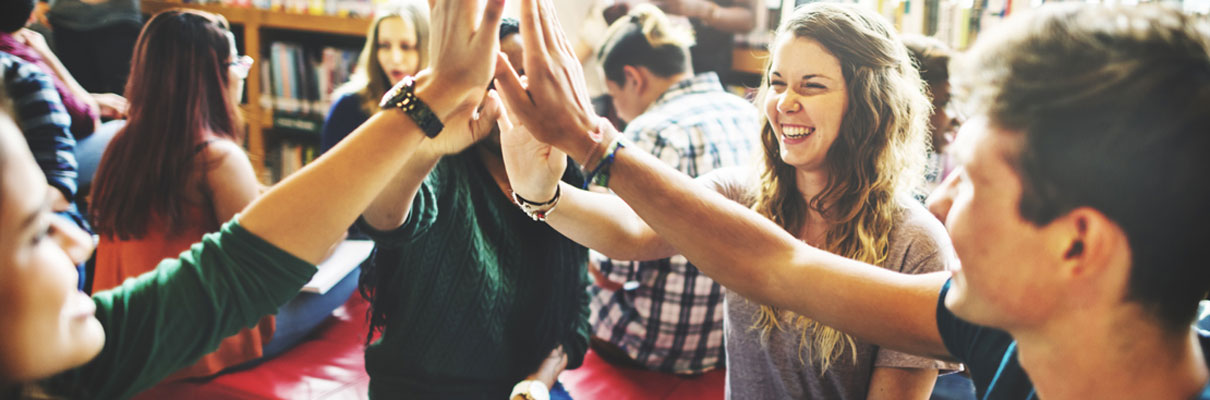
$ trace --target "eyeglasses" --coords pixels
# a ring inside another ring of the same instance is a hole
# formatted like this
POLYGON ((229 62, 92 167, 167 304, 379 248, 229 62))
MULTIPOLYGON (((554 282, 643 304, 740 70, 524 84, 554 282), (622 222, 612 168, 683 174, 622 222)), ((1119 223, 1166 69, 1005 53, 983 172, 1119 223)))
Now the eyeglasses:
POLYGON ((241 79, 243 79, 247 77, 254 62, 253 58, 247 55, 243 55, 228 63, 229 68, 241 79))

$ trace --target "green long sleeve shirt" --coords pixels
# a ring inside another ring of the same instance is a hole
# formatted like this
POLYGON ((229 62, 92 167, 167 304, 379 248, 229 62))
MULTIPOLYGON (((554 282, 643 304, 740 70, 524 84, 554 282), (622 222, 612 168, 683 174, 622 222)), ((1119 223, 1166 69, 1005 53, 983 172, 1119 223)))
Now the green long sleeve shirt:
POLYGON ((153 270, 110 290, 95 294, 96 315, 104 328, 106 341, 99 355, 85 365, 50 378, 45 384, 50 392, 73 398, 115 399, 131 397, 217 348, 221 340, 256 323, 262 316, 276 312, 278 307, 293 298, 316 271, 316 266, 297 258, 244 229, 236 222, 229 222, 218 232, 207 235, 178 258, 164 260, 153 270))

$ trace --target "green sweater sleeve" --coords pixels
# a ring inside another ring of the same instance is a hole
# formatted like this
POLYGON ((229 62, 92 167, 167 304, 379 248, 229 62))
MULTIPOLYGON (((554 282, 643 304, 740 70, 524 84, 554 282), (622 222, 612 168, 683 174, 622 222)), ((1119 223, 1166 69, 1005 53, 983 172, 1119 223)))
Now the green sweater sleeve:
POLYGON ((165 377, 217 348, 221 340, 255 324, 262 316, 275 312, 279 306, 294 297, 316 271, 315 266, 295 257, 248 231, 234 221, 226 224, 219 232, 209 234, 175 259, 165 259, 152 271, 130 280, 111 290, 93 294, 98 318, 105 330, 106 341, 100 354, 86 365, 53 378, 50 387, 56 392, 62 390, 77 398, 127 398, 157 383, 165 377))

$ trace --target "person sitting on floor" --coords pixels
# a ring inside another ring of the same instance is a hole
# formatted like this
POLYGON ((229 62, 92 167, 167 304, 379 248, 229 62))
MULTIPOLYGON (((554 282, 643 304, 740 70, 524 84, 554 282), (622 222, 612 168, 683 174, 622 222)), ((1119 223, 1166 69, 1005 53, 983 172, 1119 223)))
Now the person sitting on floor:
MULTIPOLYGON (((72 266, 87 258, 92 249, 90 237, 53 215, 43 195, 49 190, 8 111, 0 111, 0 276, 0 359, 0 394, 6 397, 67 398, 127 398, 214 349, 223 338, 253 323, 294 296, 316 270, 314 266, 341 237, 349 226, 424 143, 445 148, 463 146, 475 140, 467 128, 477 120, 472 115, 491 79, 502 2, 489 2, 486 9, 463 3, 453 8, 439 2, 434 11, 441 45, 432 50, 434 69, 421 72, 414 86, 400 86, 402 92, 423 100, 425 115, 391 106, 375 114, 336 148, 258 198, 218 232, 208 235, 177 258, 164 259, 155 270, 90 297, 76 290, 72 266), (482 26, 488 33, 473 31, 473 26, 482 26), (481 15, 483 22, 466 24, 481 15)), ((499 107, 486 107, 479 119, 493 119, 499 107)), ((0 96, 0 110, 8 110, 7 96, 0 96)))
MULTIPOLYGON (((891 25, 876 13, 854 4, 816 3, 797 9, 777 32, 758 102, 764 109, 759 131, 764 159, 756 166, 717 169, 699 179, 714 191, 767 217, 799 240, 843 256, 878 265, 887 270, 916 275, 945 270, 952 265, 953 250, 942 226, 912 195, 920 189, 925 162, 929 105, 921 80, 891 25)), ((939 370, 956 370, 959 365, 882 348, 813 318, 729 290, 725 292, 727 393, 730 398, 928 398, 939 370)), ((562 152, 536 145, 506 151, 512 186, 521 197, 559 200, 559 208, 546 219, 553 228, 613 258, 642 260, 669 256, 677 251, 654 235, 616 198, 559 184, 550 173, 565 160, 562 152)), ((622 134, 602 143, 610 149, 639 154, 622 134)))
MULTIPOLYGON (((955 65, 954 81, 972 115, 952 146, 963 167, 944 184, 931 211, 942 217, 961 262, 960 270, 918 275, 897 273, 813 247, 756 212, 728 200, 645 153, 612 145, 617 135, 585 106, 575 64, 556 32, 527 16, 523 26, 542 30, 527 36, 526 85, 507 71, 497 71, 497 86, 510 109, 536 139, 559 148, 597 174, 646 224, 625 217, 626 206, 605 211, 637 241, 674 248, 731 292, 781 307, 889 349, 965 362, 981 399, 1210 399, 1210 332, 1193 329, 1199 303, 1210 291, 1210 271, 1201 261, 1210 238, 1210 187, 1204 184, 1210 167, 1210 24, 1209 20, 1161 5, 1113 6, 1069 3, 1045 5, 1031 13, 1016 14, 981 37, 955 65)), ((533 145, 534 154, 552 149, 533 145)), ((804 7, 833 7, 824 2, 804 7)), ((598 202, 591 211, 610 207, 598 202)))
MULTIPOLYGON (((258 196, 262 190, 251 163, 241 147, 242 125, 236 109, 253 59, 237 54, 233 36, 222 17, 199 11, 171 10, 152 16, 139 38, 130 87, 131 110, 127 125, 115 136, 102 159, 96 177, 91 214, 100 239, 96 254, 94 291, 108 290, 150 270, 158 260, 175 256, 208 233, 217 231, 258 196)), ((194 365, 179 371, 169 379, 209 376, 236 365, 282 352, 300 340, 354 291, 356 274, 350 274, 343 282, 319 298, 312 294, 300 294, 278 317, 266 316, 256 325, 224 340, 217 350, 194 365)))
MULTIPOLYGON (((543 392, 556 399, 571 398, 556 379, 561 370, 581 365, 589 340, 586 250, 541 222, 541 212, 527 212, 516 205, 528 200, 513 196, 503 164, 497 124, 486 124, 473 131, 480 142, 463 146, 422 148, 366 212, 357 227, 375 241, 376 249, 371 261, 363 266, 361 291, 371 302, 371 328, 382 335, 368 345, 365 356, 371 397, 414 397, 452 399, 506 398, 512 390, 543 392)), ((523 58, 515 24, 502 22, 498 32, 502 57, 523 58)), ((562 179, 577 185, 583 181, 575 167, 561 169, 562 179)), ((497 101, 492 93, 488 105, 497 101)))
MULTIPOLYGON (((639 5, 611 26, 597 55, 605 72, 607 90, 620 117, 628 123, 622 134, 635 149, 648 152, 689 176, 698 176, 719 168, 748 165, 758 151, 758 112, 750 102, 726 92, 713 71, 694 75, 688 50, 694 40, 691 32, 673 25, 659 9, 651 5, 639 5)), ((678 374, 698 374, 723 366, 723 289, 679 256, 643 262, 610 259, 592 251, 595 282, 590 317, 594 334, 592 348, 603 358, 613 363, 678 374)))

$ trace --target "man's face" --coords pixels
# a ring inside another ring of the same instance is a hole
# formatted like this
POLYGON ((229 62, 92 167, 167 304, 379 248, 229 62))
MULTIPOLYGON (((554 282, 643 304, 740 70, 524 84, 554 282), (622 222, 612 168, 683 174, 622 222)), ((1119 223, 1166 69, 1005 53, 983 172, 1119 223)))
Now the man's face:
POLYGON ((1035 226, 1020 215, 1019 204, 1022 193, 1021 179, 1009 161, 1018 154, 1022 135, 990 126, 985 118, 977 118, 964 125, 952 150, 963 165, 958 178, 951 181, 946 200, 932 210, 942 216, 961 262, 961 269, 955 272, 951 289, 945 301, 946 306, 958 316, 974 323, 1006 329, 1034 325, 1044 321, 1063 292, 1059 279, 1060 246, 1068 245, 1046 226, 1035 226))
POLYGON ((645 103, 642 99, 642 94, 638 87, 638 82, 637 69, 633 69, 624 75, 624 82, 620 83, 605 79, 607 92, 611 98, 615 109, 619 118, 626 122, 631 122, 645 111, 649 104, 645 103))

